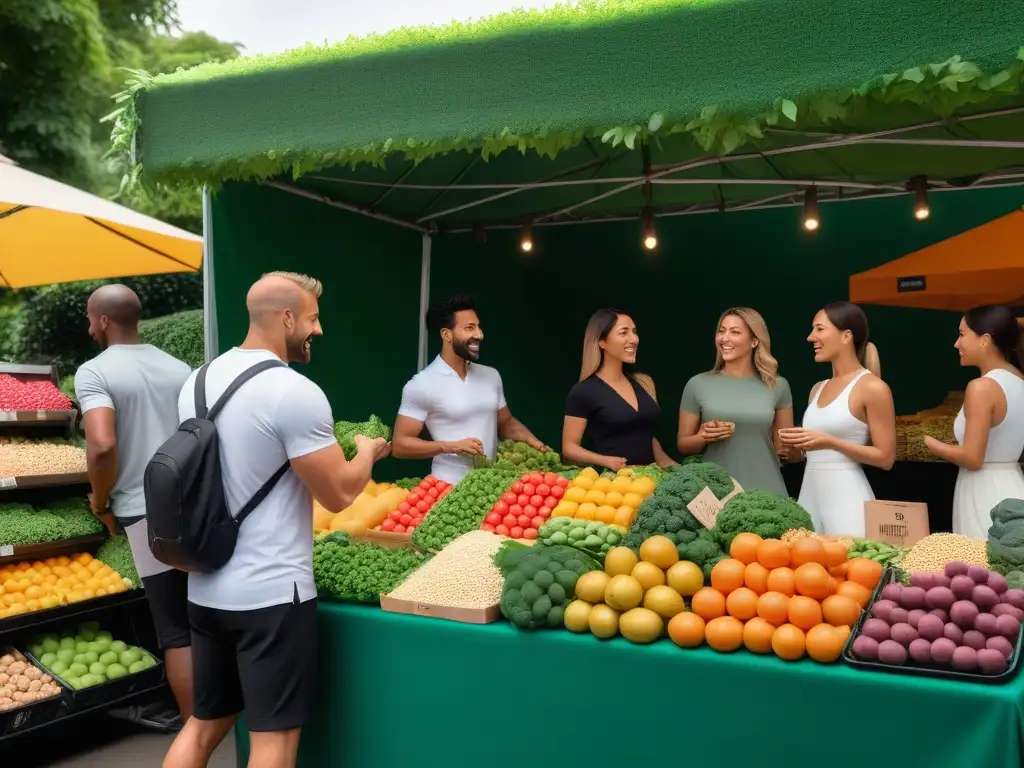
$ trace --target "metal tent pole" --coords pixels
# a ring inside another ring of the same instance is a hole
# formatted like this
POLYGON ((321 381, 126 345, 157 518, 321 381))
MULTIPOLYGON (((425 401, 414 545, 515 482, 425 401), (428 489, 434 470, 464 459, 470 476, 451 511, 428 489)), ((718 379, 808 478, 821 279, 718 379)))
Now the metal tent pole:
POLYGON ((427 365, 428 343, 426 320, 426 314, 429 308, 430 294, 430 273, 432 246, 432 239, 430 233, 422 233, 422 240, 419 307, 419 326, 417 371, 424 369, 427 365))
POLYGON ((205 359, 208 363, 218 355, 219 344, 218 344, 214 266, 214 255, 212 213, 212 200, 208 189, 204 187, 202 195, 203 245, 203 300, 204 350, 205 359))

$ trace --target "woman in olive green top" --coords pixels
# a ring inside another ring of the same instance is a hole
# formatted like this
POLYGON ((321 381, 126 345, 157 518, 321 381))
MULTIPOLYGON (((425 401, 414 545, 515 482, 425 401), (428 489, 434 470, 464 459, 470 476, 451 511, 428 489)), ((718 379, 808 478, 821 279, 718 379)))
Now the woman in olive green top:
POLYGON ((770 339, 765 322, 757 311, 745 307, 730 308, 721 316, 716 336, 716 362, 712 371, 695 376, 688 381, 682 396, 678 434, 678 448, 685 455, 704 453, 704 458, 723 466, 744 489, 761 489, 788 497, 780 469, 776 439, 779 430, 793 426, 792 396, 788 382, 777 374, 778 366, 770 351, 770 339))

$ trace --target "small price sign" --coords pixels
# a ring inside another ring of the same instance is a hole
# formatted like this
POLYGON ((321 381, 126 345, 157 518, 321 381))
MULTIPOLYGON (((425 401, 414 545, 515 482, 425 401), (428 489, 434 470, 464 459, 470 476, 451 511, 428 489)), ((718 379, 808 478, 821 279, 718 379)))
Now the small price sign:
POLYGON ((4 545, 0 547, 0 557, 6 557, 13 556, 14 552, 14 547, 11 545, 4 545))
POLYGON ((928 535, 930 531, 927 505, 923 503, 875 500, 865 502, 865 529, 866 537, 899 547, 910 547, 918 541, 928 535))
POLYGON ((17 416, 16 412, 10 411, 4 411, 0 410, 0 422, 17 421, 17 416))
POLYGON ((15 477, 0 477, 0 489, 4 490, 13 489, 17 487, 17 483, 15 477))

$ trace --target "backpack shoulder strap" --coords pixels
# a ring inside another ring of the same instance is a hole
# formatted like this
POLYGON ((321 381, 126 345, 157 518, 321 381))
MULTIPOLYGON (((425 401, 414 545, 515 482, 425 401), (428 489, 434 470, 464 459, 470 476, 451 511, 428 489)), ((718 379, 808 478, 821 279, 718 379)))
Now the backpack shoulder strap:
POLYGON ((290 467, 290 461, 286 461, 275 473, 256 493, 233 518, 234 522, 236 526, 240 525, 266 498, 290 467))
MULTIPOLYGON (((213 421, 228 401, 242 385, 260 373, 275 368, 285 367, 285 363, 279 360, 267 360, 252 366, 236 377, 209 411, 205 418, 213 421)), ((197 395, 200 379, 205 389, 205 368, 210 364, 206 364, 197 377, 197 395)), ((197 417, 202 418, 199 414, 197 398, 197 417)), ((205 393, 204 391, 203 403, 205 408, 205 393)))
POLYGON ((208 411, 207 407, 205 387, 206 379, 209 363, 205 363, 199 370, 195 380, 194 393, 195 416, 200 419, 206 419, 208 411))

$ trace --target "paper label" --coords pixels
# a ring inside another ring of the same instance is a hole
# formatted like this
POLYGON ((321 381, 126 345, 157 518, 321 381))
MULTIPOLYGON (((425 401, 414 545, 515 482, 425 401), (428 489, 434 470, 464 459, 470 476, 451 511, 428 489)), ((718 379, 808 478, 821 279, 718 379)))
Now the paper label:
POLYGON ((876 500, 864 502, 865 538, 879 541, 902 548, 910 547, 930 533, 927 504, 918 502, 908 502, 876 500))
POLYGON ((36 418, 40 420, 44 420, 48 418, 48 411, 42 410, 36 410, 36 418))
POLYGON ((0 547, 0 557, 6 557, 13 556, 14 552, 14 547, 11 545, 4 545, 0 547))
POLYGON ((16 412, 10 411, 0 411, 0 422, 17 421, 17 416, 16 412))
POLYGON ((0 477, 0 489, 6 490, 9 489, 13 489, 17 487, 16 479, 13 477, 0 477))
POLYGON ((718 499, 710 488, 706 487, 687 505, 688 511, 707 529, 713 528, 719 514, 729 500, 738 493, 743 491, 737 482, 733 480, 734 486, 733 491, 721 499, 718 499))

